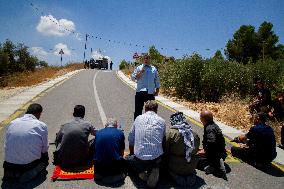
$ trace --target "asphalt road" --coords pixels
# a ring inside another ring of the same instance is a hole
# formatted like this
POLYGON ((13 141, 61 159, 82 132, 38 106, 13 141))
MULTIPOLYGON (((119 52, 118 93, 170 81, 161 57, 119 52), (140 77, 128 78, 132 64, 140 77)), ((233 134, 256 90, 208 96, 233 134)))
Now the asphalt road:
MULTIPOLYGON (((43 105, 44 111, 41 120, 48 124, 49 142, 54 142, 56 132, 58 132, 60 125, 72 120, 72 115, 73 107, 77 104, 83 104, 86 108, 86 114, 85 119, 91 121, 94 125, 98 129, 103 127, 102 114, 99 110, 103 111, 103 115, 107 118, 114 117, 124 124, 125 135, 127 140, 129 130, 133 121, 134 101, 135 91, 117 78, 115 71, 86 70, 79 73, 58 87, 51 90, 44 96, 36 101, 43 105)), ((283 188, 284 184, 284 173, 272 167, 265 171, 259 170, 247 164, 238 162, 229 162, 227 164, 230 170, 228 174, 228 181, 216 177, 211 175, 205 175, 202 171, 196 170, 199 177, 200 187, 205 188, 209 186, 212 188, 244 188, 248 189, 253 188, 283 188)), ((60 181, 52 182, 50 178, 54 168, 51 162, 47 170, 49 175, 45 176, 39 176, 35 181, 27 183, 25 185, 6 183, 1 183, 3 188, 95 188, 104 188, 108 186, 97 185, 93 180, 60 181)), ((120 186, 111 186, 122 188, 144 188, 145 186, 139 179, 127 177, 124 184, 120 186)), ((157 188, 179 188, 172 180, 166 177, 162 177, 157 188)), ((167 125, 169 125, 169 118, 172 113, 172 111, 162 106, 159 106, 158 114, 166 120, 167 125)), ((0 129, 0 142, 1 144, 0 155, 1 165, 3 162, 3 153, 5 129, 0 129)), ((203 129, 197 126, 193 130, 198 133, 202 140, 203 129)), ((55 149, 55 145, 50 145, 49 152, 50 159, 52 159, 52 154, 55 149)), ((1 179, 3 175, 3 167, 0 172, 1 179)), ((126 152, 128 149, 128 143, 126 139, 126 152)))

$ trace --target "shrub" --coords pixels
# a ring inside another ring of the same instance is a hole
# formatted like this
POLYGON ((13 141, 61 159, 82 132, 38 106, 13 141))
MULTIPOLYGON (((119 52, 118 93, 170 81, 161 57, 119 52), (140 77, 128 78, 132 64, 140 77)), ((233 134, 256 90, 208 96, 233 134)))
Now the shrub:
POLYGON ((187 99, 192 100, 218 101, 223 96, 229 94, 236 94, 243 98, 250 96, 254 90, 254 84, 256 80, 260 79, 267 83, 272 91, 277 91, 283 89, 284 85, 284 61, 279 61, 267 60, 264 62, 258 62, 254 64, 243 65, 236 62, 232 62, 214 58, 205 60, 198 55, 194 54, 164 65, 163 69, 160 70, 161 80, 162 86, 167 94, 170 94, 187 99))
POLYGON ((129 65, 127 61, 123 60, 122 60, 119 66, 120 71, 121 70, 126 69, 129 65))

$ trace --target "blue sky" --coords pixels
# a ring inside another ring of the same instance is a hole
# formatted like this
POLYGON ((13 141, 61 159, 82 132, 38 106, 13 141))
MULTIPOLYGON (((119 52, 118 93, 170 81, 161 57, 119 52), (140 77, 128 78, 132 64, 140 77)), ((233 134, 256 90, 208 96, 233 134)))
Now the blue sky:
MULTIPOLYGON (((86 57, 90 58, 90 47, 95 51, 101 48, 101 55, 111 57, 116 68, 122 59, 131 60, 134 52, 146 52, 151 45, 155 45, 162 54, 179 58, 186 54, 191 54, 195 51, 205 57, 211 57, 217 49, 225 48, 227 41, 232 37, 234 32, 243 24, 256 26, 256 30, 263 21, 273 22, 273 30, 279 37, 279 42, 284 44, 284 0, 278 0, 214 0, 134 0, 104 0, 100 1, 90 0, 72 1, 68 0, 0 0, 0 42, 8 38, 16 43, 21 42, 28 46, 31 52, 51 64, 60 64, 60 58, 56 55, 59 49, 63 48, 66 52, 63 58, 63 63, 70 61, 83 61, 85 33, 95 36, 88 39, 86 57), (68 32, 73 30, 75 34, 68 32)), ((100 54, 94 52, 94 57, 100 54)))

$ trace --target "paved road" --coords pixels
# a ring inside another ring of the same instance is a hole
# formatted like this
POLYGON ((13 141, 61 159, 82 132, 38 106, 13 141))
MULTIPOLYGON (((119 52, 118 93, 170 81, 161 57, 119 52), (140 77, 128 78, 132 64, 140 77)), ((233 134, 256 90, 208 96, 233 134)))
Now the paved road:
MULTIPOLYGON (((115 72, 107 71, 87 70, 79 73, 58 87, 50 91, 45 95, 36 101, 44 106, 44 111, 41 119, 48 124, 49 134, 49 142, 53 142, 60 125, 72 119, 72 113, 74 105, 78 104, 82 104, 86 106, 86 119, 92 122, 98 128, 102 128, 103 117, 115 117, 125 123, 125 133, 126 139, 133 120, 134 100, 134 90, 129 87, 117 78, 115 72)), ((284 184, 284 173, 272 168, 264 172, 244 163, 228 161, 228 165, 231 170, 228 176, 228 182, 210 175, 206 175, 202 172, 197 170, 197 174, 200 178, 200 182, 218 188, 264 188, 283 188, 284 184)), ((14 185, 7 183, 1 183, 3 188, 81 188, 105 188, 105 186, 97 185, 93 180, 60 181, 52 182, 50 179, 54 166, 49 164, 47 177, 39 177, 36 181, 28 183, 24 185, 14 185)), ((119 188, 142 188, 146 186, 137 179, 127 177, 124 184, 119 188)), ((167 178, 162 178, 161 182, 158 184, 158 188, 178 188, 173 181, 167 178)), ((158 114, 164 118, 169 126, 169 117, 172 112, 166 108, 160 106, 158 114)), ((5 129, 0 129, 0 142, 1 144, 0 155, 1 165, 3 162, 3 140, 5 133, 5 129)), ((193 129, 202 137, 202 128, 197 126, 193 129)), ((55 148, 52 144, 49 149, 50 158, 55 148)), ((0 177, 2 178, 4 169, 0 169, 0 177)), ((128 146, 127 140, 125 145, 128 146)))

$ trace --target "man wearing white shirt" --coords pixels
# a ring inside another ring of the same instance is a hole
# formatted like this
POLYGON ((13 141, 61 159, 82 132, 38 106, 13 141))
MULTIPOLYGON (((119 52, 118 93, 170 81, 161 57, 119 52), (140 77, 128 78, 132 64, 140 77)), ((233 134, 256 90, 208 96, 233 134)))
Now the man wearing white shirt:
POLYGON ((139 177, 146 182, 149 187, 155 187, 159 179, 159 166, 161 162, 163 151, 162 143, 165 136, 166 126, 164 119, 157 115, 158 105, 156 101, 150 100, 145 103, 145 113, 141 115, 136 118, 130 131, 128 139, 129 141, 129 145, 130 155, 127 159, 131 168, 133 168, 133 171, 139 173, 139 177))
POLYGON ((48 136, 47 125, 39 120, 43 109, 40 104, 31 104, 28 108, 24 116, 16 119, 7 126, 5 142, 4 146, 5 152, 4 162, 3 166, 4 170, 4 179, 15 179, 21 182, 25 182, 30 180, 37 176, 41 172, 47 167, 48 163, 48 136))

